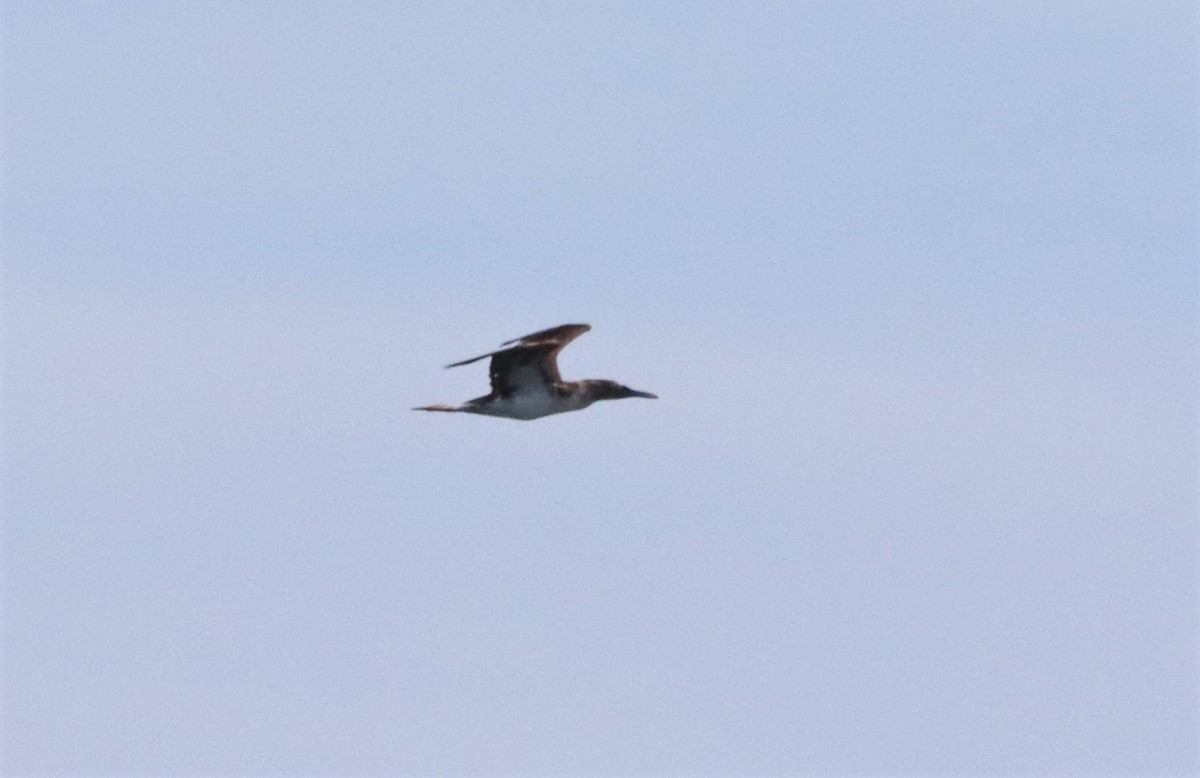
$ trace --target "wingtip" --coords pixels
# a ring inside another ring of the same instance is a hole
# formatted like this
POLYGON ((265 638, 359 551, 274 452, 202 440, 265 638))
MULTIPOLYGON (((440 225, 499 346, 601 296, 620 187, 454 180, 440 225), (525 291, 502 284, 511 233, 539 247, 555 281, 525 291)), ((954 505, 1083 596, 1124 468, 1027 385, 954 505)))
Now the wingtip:
POLYGON ((560 325, 523 336, 502 342, 500 346, 506 346, 518 343, 522 341, 533 339, 541 337, 555 335, 565 330, 569 330, 574 329, 578 330, 575 337, 591 329, 591 325, 584 323, 573 323, 560 325))
POLYGON ((493 355, 490 353, 446 365, 443 369, 448 369, 473 363, 493 355))

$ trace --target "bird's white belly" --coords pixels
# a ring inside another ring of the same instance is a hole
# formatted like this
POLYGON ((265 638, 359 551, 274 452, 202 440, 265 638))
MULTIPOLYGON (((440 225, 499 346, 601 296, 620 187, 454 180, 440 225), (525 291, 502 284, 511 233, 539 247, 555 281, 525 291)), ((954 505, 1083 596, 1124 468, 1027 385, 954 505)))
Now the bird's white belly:
POLYGON ((584 406, 572 395, 563 396, 547 392, 526 392, 518 392, 509 397, 493 400, 484 413, 522 420, 530 420, 557 413, 576 410, 584 406))

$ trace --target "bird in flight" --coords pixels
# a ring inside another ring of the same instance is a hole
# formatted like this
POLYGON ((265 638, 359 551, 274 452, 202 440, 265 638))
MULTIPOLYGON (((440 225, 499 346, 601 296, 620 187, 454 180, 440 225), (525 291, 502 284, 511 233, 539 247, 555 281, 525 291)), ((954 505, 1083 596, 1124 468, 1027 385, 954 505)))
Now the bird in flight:
POLYGON ((491 391, 488 395, 470 400, 459 406, 433 405, 419 407, 412 410, 444 412, 462 412, 525 420, 530 420, 553 414, 584 409, 596 401, 636 397, 657 399, 656 395, 631 389, 612 380, 584 380, 568 382, 562 379, 556 363, 557 354, 573 340, 592 328, 586 324, 565 324, 505 342, 502 349, 448 365, 447 368, 465 365, 491 357, 489 370, 491 391))

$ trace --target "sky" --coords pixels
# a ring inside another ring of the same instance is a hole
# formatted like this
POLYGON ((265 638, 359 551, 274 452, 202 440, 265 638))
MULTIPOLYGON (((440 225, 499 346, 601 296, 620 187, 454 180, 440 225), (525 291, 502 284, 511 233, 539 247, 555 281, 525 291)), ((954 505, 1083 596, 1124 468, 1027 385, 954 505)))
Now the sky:
POLYGON ((1182 775, 1200 772, 1200 539, 1198 531, 1198 188, 1197 9, 1189 2, 390 3, 33 2, 0 2, 2 456, 0 770, 6 775, 1182 775), (441 369, 520 335, 569 321, 593 325, 559 360, 567 378, 611 378, 656 395, 529 422, 410 412, 412 405, 460 402, 487 392, 485 365, 441 369))

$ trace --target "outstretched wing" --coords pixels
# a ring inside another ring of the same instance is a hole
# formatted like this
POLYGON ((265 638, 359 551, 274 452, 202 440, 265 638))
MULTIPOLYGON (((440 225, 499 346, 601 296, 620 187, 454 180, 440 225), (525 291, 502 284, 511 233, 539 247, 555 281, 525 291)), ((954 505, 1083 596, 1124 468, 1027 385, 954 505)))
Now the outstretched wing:
POLYGON ((514 344, 525 346, 540 344, 556 343, 560 350, 575 339, 592 328, 587 324, 565 324, 504 342, 500 345, 506 346, 514 344))
POLYGON ((491 356, 489 371, 492 391, 501 396, 508 396, 527 386, 538 386, 562 381, 556 362, 557 354, 573 340, 591 328, 588 324, 567 324, 534 333, 502 344, 510 347, 449 365, 448 368, 469 364, 491 356))

